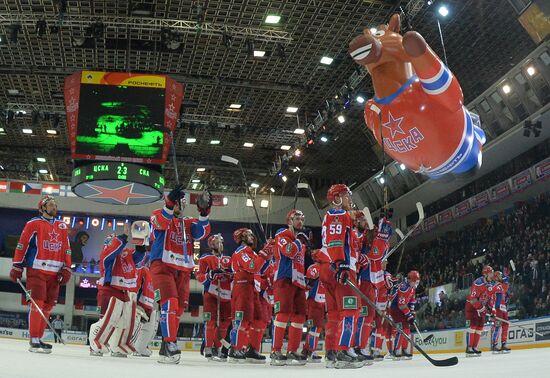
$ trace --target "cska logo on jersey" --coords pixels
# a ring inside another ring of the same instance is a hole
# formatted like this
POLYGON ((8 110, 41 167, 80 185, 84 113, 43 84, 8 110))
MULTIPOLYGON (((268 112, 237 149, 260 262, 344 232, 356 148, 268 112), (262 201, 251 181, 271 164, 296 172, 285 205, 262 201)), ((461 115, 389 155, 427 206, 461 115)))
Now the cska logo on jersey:
POLYGON ((177 232, 171 231, 170 234, 170 239, 171 241, 176 243, 180 246, 183 242, 183 236, 181 232, 179 230, 179 226, 177 232))
POLYGON ((52 230, 52 231, 48 233, 50 237, 49 241, 48 239, 43 241, 43 246, 44 250, 47 250, 53 252, 57 252, 61 249, 62 243, 58 239, 59 234, 52 230))

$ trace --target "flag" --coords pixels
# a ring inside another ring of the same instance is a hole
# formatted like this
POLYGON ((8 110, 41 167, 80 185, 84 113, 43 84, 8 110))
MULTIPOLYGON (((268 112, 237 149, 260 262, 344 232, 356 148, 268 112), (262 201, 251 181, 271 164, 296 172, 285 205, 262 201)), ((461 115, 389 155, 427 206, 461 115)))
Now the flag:
POLYGON ((71 197, 76 197, 76 196, 71 190, 71 186, 69 185, 60 185, 59 194, 60 196, 71 197))
POLYGON ((42 187, 42 194, 47 195, 52 195, 59 196, 60 194, 60 185, 58 184, 44 184, 42 187))
POLYGON ((40 183, 25 183, 24 188, 23 186, 23 191, 25 194, 36 195, 40 195, 42 191, 42 184, 40 183))
POLYGON ((8 182, 4 181, 0 181, 0 192, 7 192, 8 188, 8 182))
POLYGON ((14 193, 23 193, 24 191, 24 183, 22 182, 10 182, 9 185, 9 192, 14 193))

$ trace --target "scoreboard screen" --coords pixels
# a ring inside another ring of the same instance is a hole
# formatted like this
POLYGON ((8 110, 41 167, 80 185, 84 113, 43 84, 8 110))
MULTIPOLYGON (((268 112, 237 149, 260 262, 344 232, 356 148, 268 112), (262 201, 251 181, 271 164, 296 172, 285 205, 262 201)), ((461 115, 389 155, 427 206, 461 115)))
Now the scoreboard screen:
POLYGON ((163 165, 166 161, 170 147, 169 132, 174 130, 183 96, 183 86, 167 76, 163 75, 86 71, 80 71, 66 78, 64 88, 66 110, 72 156, 74 160, 106 161, 110 160, 157 165, 163 165))

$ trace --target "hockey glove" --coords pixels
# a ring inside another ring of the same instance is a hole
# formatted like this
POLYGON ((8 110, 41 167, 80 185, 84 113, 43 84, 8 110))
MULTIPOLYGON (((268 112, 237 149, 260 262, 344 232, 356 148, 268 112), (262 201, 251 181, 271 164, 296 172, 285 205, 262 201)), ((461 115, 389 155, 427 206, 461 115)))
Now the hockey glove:
POLYGON ((185 197, 185 193, 183 191, 184 188, 182 184, 180 184, 170 191, 168 195, 165 198, 165 203, 167 208, 172 210, 177 202, 183 198, 185 197))
POLYGON ((20 264, 13 264, 12 268, 10 272, 10 278, 15 284, 17 281, 17 280, 22 278, 23 270, 23 266, 20 264))
POLYGON ((343 263, 339 263, 336 268, 336 273, 335 275, 336 281, 344 285, 349 278, 350 276, 350 266, 347 264, 343 263))
POLYGON ((197 200, 196 204, 200 215, 204 217, 208 216, 210 213, 213 199, 212 198, 212 194, 207 190, 201 194, 197 200))
POLYGON ((483 305, 482 307, 476 310, 479 317, 481 317, 486 313, 486 309, 483 305))
POLYGON ((139 305, 137 306, 136 307, 136 315, 139 316, 141 324, 142 323, 146 323, 149 321, 149 317, 151 312, 151 310, 148 311, 141 306, 139 305))
POLYGON ((361 268, 365 268, 368 264, 368 258, 366 254, 361 253, 360 255, 359 253, 358 264, 361 268))
POLYGON ((57 278, 60 285, 66 285, 70 278, 72 273, 71 274, 71 270, 67 267, 63 267, 58 273, 57 278))
POLYGON ((211 281, 218 279, 225 271, 221 269, 213 269, 215 270, 210 270, 207 275, 208 275, 208 279, 211 281))
POLYGON ((273 239, 268 239, 261 250, 257 253, 267 261, 271 259, 274 253, 275 240, 273 239))

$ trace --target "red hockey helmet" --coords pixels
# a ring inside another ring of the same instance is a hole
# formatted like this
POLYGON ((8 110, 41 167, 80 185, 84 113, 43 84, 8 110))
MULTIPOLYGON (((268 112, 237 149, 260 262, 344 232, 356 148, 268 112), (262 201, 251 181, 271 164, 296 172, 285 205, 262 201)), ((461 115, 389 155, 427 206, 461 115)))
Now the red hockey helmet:
POLYGON ((209 236, 207 243, 208 247, 212 250, 218 250, 219 246, 219 242, 223 243, 224 240, 221 234, 220 233, 209 236))
POLYGON ((416 282, 420 281, 420 275, 418 271, 414 270, 413 270, 408 273, 407 278, 409 281, 410 282, 416 282))
POLYGON ((483 267, 482 271, 482 275, 484 276, 493 274, 494 272, 493 268, 489 265, 487 265, 483 267))
POLYGON ((252 234, 253 234, 252 230, 248 228, 239 228, 233 232, 233 239, 235 242, 235 243, 239 244, 242 242, 243 236, 244 234, 248 232, 252 234))
POLYGON ((319 278, 320 271, 320 267, 319 264, 315 263, 308 267, 306 274, 306 278, 314 280, 319 278))
POLYGON ((301 210, 293 209, 289 211, 286 218, 287 222, 287 224, 290 224, 293 218, 297 216, 304 218, 304 215, 302 211, 301 210))
POLYGON ((501 271, 495 271, 493 275, 493 280, 498 282, 502 282, 503 280, 503 276, 501 271))
POLYGON ((49 202, 54 201, 55 203, 55 199, 53 196, 47 195, 43 195, 45 196, 42 196, 37 205, 39 213, 42 214, 43 210, 43 207, 47 205, 49 202))
POLYGON ((352 193, 348 186, 344 184, 335 184, 330 187, 327 193, 327 200, 332 204, 335 200, 336 196, 339 196, 343 194, 347 194, 352 195, 352 193))

